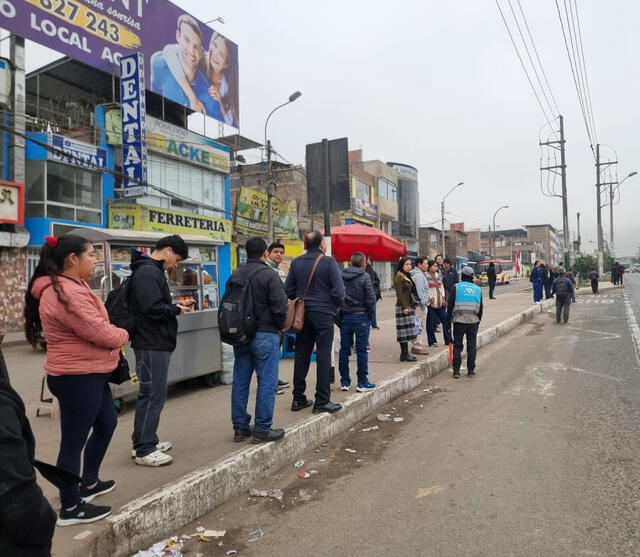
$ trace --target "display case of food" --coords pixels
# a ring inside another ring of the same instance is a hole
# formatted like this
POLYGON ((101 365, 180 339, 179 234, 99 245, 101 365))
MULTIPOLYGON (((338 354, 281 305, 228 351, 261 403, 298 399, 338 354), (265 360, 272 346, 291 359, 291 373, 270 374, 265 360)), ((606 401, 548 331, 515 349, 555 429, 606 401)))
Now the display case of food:
MULTIPOLYGON (((169 377, 169 384, 201 376, 211 376, 222 369, 221 345, 217 322, 217 309, 219 301, 218 274, 218 242, 205 236, 182 236, 189 247, 189 258, 179 264, 178 268, 166 273, 173 303, 193 303, 191 312, 178 316, 178 336, 176 349, 172 356, 169 377)), ((131 274, 130 263, 132 250, 136 249, 144 253, 151 254, 156 241, 167 234, 134 231, 90 228, 77 228, 70 233, 84 236, 95 245, 98 261, 94 275, 90 282, 91 287, 105 301, 110 291, 120 285, 123 279, 131 274)), ((115 398, 136 390, 137 386, 126 383, 120 386, 112 385, 115 398)), ((126 354, 131 366, 135 366, 135 357, 132 349, 126 348, 126 354)))

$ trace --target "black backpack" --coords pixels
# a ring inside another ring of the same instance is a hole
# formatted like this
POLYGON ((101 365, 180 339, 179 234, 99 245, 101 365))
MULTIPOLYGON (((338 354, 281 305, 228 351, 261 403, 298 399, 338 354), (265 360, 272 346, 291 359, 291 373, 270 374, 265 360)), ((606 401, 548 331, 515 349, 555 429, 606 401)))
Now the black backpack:
POLYGON ((561 300, 566 300, 569 296, 569 286, 567 281, 571 280, 565 277, 560 278, 562 279, 556 279, 557 281, 555 291, 557 298, 561 300))
POLYGON ((111 323, 120 328, 127 330, 130 336, 135 332, 136 326, 136 318, 133 312, 131 297, 131 286, 132 276, 128 276, 123 279, 119 287, 115 288, 109 293, 105 304, 109 317, 111 323))
POLYGON ((234 346, 248 344, 254 338, 257 328, 259 319, 254 315, 254 298, 251 283, 252 279, 264 270, 274 272, 268 266, 251 273, 239 270, 233 273, 226 283, 225 291, 218 309, 218 320, 219 332, 222 342, 234 346))

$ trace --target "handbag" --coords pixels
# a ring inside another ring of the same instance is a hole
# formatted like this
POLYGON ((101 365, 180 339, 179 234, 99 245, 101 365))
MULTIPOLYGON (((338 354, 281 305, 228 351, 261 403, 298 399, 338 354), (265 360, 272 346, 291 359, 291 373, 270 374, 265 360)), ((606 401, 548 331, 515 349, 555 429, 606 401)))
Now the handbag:
POLYGON ((305 316, 304 300, 314 277, 318 265, 324 254, 320 254, 315 261, 304 292, 303 296, 288 301, 288 305, 287 316, 283 330, 286 333, 297 333, 301 331, 304 325, 304 314, 305 316))
POLYGON ((119 359, 117 367, 112 371, 109 377, 108 382, 119 385, 127 381, 131 381, 130 367, 122 349, 119 352, 119 359))

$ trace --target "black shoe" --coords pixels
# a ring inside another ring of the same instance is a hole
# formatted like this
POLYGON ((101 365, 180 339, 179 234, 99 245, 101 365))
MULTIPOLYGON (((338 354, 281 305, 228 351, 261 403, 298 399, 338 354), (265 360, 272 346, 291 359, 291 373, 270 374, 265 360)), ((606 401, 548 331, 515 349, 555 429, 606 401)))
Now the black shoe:
POLYGON ((314 414, 321 413, 329 413, 334 414, 342 409, 342 405, 330 402, 322 405, 314 405, 313 412, 314 414))
POLYGON ((111 491, 115 488, 116 482, 112 480, 106 481, 98 481, 96 485, 92 488, 89 488, 83 484, 80 485, 80 496, 84 503, 87 503, 91 501, 96 497, 100 495, 105 494, 111 491))
POLYGON ((278 380, 278 388, 281 389, 289 387, 290 383, 286 381, 278 380))
POLYGON ((476 375, 475 371, 471 370, 469 372, 468 370, 467 376, 471 377, 476 375))
POLYGON ((313 405, 313 401, 308 399, 302 400, 296 400, 294 399, 291 406, 291 411, 299 411, 307 408, 313 405))
POLYGON ((453 378, 459 378, 460 376, 460 375, 459 371, 454 371, 453 374, 453 378))
POLYGON ((250 426, 246 427, 234 428, 234 435, 233 442, 242 442, 249 438, 254 432, 253 428, 250 426))
POLYGON ((253 444, 267 443, 268 442, 277 441, 283 438, 285 434, 285 430, 280 428, 278 429, 272 429, 267 432, 254 432, 252 443, 253 444))
POLYGON ((400 361, 415 362, 417 361, 417 358, 409 353, 410 352, 402 352, 400 357, 400 361))
POLYGON ((112 508, 109 506, 99 506, 88 503, 80 503, 72 510, 61 509, 56 523, 59 526, 67 526, 94 522, 106 517, 112 512, 112 508))
POLYGON ((497 298, 493 297, 490 297, 490 299, 494 300, 497 298))

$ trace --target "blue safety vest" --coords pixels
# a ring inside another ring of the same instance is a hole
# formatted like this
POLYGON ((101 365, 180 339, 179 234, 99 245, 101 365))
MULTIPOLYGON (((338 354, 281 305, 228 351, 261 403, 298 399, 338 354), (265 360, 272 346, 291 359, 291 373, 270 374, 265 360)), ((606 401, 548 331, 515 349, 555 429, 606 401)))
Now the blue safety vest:
POLYGON ((480 310, 482 299, 482 293, 480 287, 472 282, 462 281, 454 284, 455 292, 455 301, 453 311, 453 322, 466 323, 478 323, 479 319, 478 315, 480 310))

